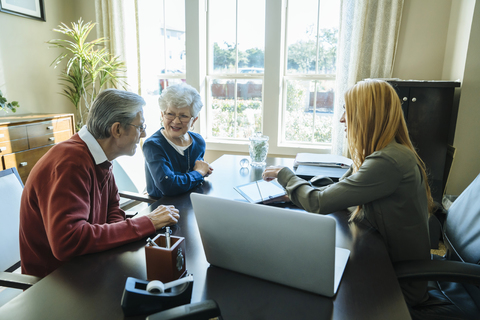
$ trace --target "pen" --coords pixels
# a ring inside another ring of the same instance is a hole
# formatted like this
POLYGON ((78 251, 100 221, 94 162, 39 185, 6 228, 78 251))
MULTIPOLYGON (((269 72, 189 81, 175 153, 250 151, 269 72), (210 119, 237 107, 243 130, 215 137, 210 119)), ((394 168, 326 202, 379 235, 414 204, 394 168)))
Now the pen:
POLYGON ((161 247, 155 243, 151 238, 149 238, 146 240, 148 244, 152 245, 150 246, 161 247))
POLYGON ((261 191, 257 180, 256 183, 259 193, 261 197, 262 203, 264 201, 261 191))
POLYGON ((170 227, 166 227, 165 235, 166 239, 166 248, 169 249, 170 249, 171 245, 170 232, 170 227))

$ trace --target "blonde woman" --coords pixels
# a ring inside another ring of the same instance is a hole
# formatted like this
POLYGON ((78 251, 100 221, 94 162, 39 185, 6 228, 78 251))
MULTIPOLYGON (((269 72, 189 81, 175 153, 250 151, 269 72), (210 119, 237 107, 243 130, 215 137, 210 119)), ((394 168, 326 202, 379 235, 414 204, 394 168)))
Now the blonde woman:
MULTIPOLYGON (((401 103, 393 87, 385 81, 377 80, 366 80, 358 83, 345 93, 345 111, 340 121, 345 124, 353 165, 340 181, 321 188, 312 187, 307 181, 297 177, 289 168, 277 167, 267 167, 262 176, 268 182, 278 177, 278 182, 286 188, 289 199, 296 205, 310 212, 326 214, 354 206, 358 206, 350 217, 350 221, 364 220, 372 225, 382 235, 392 262, 416 259, 429 259, 430 247, 428 225, 429 208, 433 205, 424 164, 412 146, 401 108, 401 103)), ((402 289, 408 305, 415 305, 428 299, 426 282, 411 284, 402 284, 402 289)))

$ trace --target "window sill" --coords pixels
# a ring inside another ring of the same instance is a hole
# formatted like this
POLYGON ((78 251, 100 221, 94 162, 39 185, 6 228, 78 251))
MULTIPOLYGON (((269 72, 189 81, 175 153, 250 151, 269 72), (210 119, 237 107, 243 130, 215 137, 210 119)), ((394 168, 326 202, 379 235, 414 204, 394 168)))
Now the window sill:
MULTIPOLYGON (((275 146, 270 143, 269 150, 269 154, 281 155, 288 156, 294 156, 298 153, 310 153, 331 154, 331 145, 314 145, 306 143, 305 144, 291 143, 283 143, 275 146)), ((206 139, 207 147, 206 149, 210 151, 221 151, 225 153, 231 152, 235 152, 248 153, 249 141, 243 140, 232 140, 210 139, 206 139)))

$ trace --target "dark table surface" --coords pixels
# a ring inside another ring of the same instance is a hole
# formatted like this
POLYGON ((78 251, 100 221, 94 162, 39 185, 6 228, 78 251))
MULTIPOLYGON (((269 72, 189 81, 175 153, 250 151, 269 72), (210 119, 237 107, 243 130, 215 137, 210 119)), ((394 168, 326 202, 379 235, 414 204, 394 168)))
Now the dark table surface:
MULTIPOLYGON (((180 211, 181 217, 179 223, 172 228, 173 235, 185 237, 186 245, 186 264, 188 272, 194 275, 192 303, 213 298, 219 305, 224 319, 410 319, 409 314, 385 247, 379 234, 364 223, 348 223, 348 211, 332 213, 337 222, 337 246, 349 249, 351 254, 336 296, 328 298, 212 266, 206 260, 188 193, 179 196, 163 198, 139 214, 146 214, 161 204, 174 204, 180 211)), ((65 264, 4 306, 0 308, 0 319, 144 319, 146 316, 124 317, 120 303, 127 276, 146 280, 144 240, 99 253, 81 256, 65 264)), ((243 156, 224 155, 213 163, 214 172, 202 185, 192 191, 232 199, 242 199, 232 187, 260 179, 264 168, 241 168, 240 163, 243 156)), ((267 165, 293 166, 293 159, 267 158, 267 165)))

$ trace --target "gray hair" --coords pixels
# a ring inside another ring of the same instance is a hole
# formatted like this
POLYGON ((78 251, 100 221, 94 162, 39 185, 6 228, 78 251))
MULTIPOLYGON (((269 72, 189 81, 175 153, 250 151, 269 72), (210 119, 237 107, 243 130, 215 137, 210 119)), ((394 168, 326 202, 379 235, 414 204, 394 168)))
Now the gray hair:
POLYGON ((110 137, 110 131, 112 126, 115 122, 119 122, 125 128, 135 119, 138 113, 142 111, 143 106, 146 104, 144 99, 140 96, 131 92, 115 89, 106 89, 97 96, 90 109, 87 121, 87 130, 97 139, 104 139, 110 137))
POLYGON ((161 95, 158 100, 161 112, 165 112, 169 107, 182 108, 189 107, 191 115, 195 118, 203 107, 203 104, 201 100, 201 96, 195 88, 187 84, 182 82, 182 83, 169 86, 165 89, 161 95))

